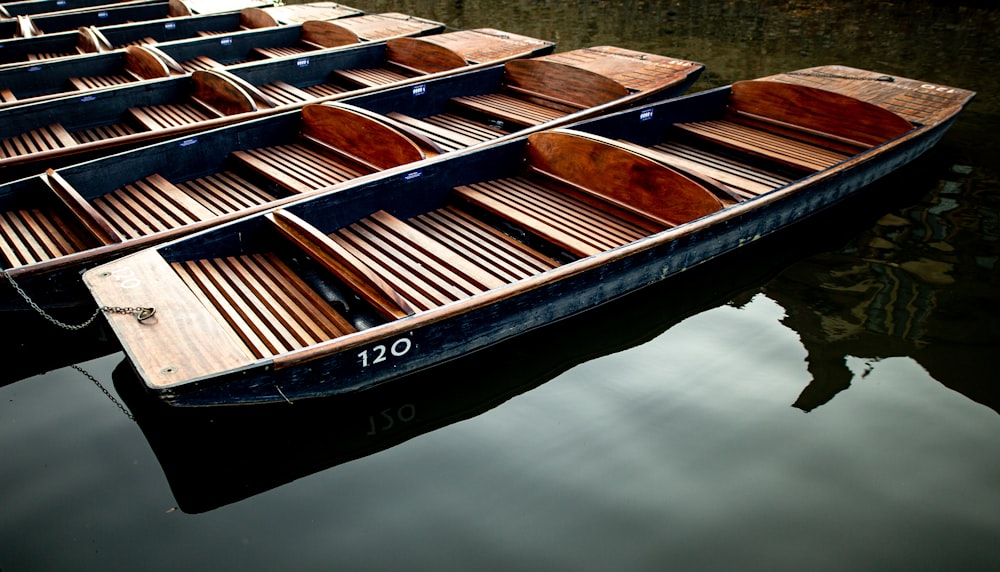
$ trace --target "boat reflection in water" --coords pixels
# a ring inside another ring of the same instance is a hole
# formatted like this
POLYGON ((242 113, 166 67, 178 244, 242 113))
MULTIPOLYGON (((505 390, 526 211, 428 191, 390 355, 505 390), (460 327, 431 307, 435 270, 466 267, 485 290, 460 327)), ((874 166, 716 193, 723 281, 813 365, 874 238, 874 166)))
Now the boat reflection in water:
MULTIPOLYGON (((976 203, 975 179, 961 166, 952 166, 951 173, 915 205, 884 216, 844 248, 805 259, 785 270, 761 290, 787 311, 782 323, 798 333, 808 353, 808 368, 814 380, 796 400, 795 406, 807 412, 819 407, 858 380, 848 361, 853 357, 865 362, 860 377, 868 374, 878 360, 905 355, 921 365, 936 381, 1000 413, 1000 391, 992 366, 1000 352, 1000 330, 997 326, 997 292, 981 291, 982 285, 995 281, 998 258, 996 250, 998 222, 995 214, 976 203), (959 250, 950 245, 975 243, 970 237, 978 237, 982 248, 959 250), (972 300, 980 311, 967 308, 972 300)), ((912 173, 907 180, 919 180, 912 173)))
MULTIPOLYGON (((787 309, 784 325, 796 329, 809 352, 809 368, 815 379, 797 399, 789 395, 789 404, 807 411, 826 402, 846 386, 830 364, 846 364, 846 356, 869 356, 861 348, 872 348, 891 356, 893 344, 904 343, 902 353, 923 363, 921 343, 879 333, 865 322, 837 340, 828 324, 849 321, 853 311, 870 312, 880 306, 881 287, 856 289, 859 296, 874 294, 869 299, 842 304, 843 292, 855 293, 855 289, 831 287, 838 279, 865 286, 866 276, 845 278, 817 271, 808 254, 836 247, 891 208, 886 201, 899 201, 900 191, 915 192, 899 184, 901 176, 891 176, 865 197, 882 196, 885 201, 850 201, 808 224, 808 228, 796 228, 776 239, 764 239, 739 251, 612 303, 451 362, 358 393, 285 404, 176 408, 147 393, 126 360, 114 371, 116 389, 132 413, 159 460, 181 511, 202 513, 251 497, 295 480, 386 449, 423 434, 478 415, 551 380, 578 364, 646 343, 688 317, 726 303, 739 306, 762 292, 787 309)), ((849 248, 821 257, 844 257, 843 268, 865 263, 870 253, 852 253, 849 248)), ((979 379, 979 392, 963 391, 968 397, 997 409, 998 400, 979 379)), ((917 308, 908 322, 921 322, 933 315, 934 307, 917 308)))

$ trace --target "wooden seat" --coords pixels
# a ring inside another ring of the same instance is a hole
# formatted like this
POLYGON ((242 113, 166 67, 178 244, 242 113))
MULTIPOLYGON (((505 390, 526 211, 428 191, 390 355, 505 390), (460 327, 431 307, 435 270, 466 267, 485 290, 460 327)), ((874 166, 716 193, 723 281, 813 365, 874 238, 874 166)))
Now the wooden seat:
POLYGON ((93 239, 78 230, 76 225, 72 224, 53 209, 26 209, 0 212, 0 250, 5 268, 9 268, 41 262, 89 249, 98 245, 93 239))
POLYGON ((4 88, 0 88, 0 102, 13 102, 17 101, 17 98, 12 91, 12 90, 4 88))
POLYGON ((279 231, 335 275, 389 319, 395 319, 467 298, 555 266, 553 262, 467 216, 459 215, 452 209, 417 218, 416 224, 405 222, 384 211, 380 211, 326 236, 294 215, 280 209, 268 215, 268 219, 279 231), (487 242, 475 244, 478 239, 487 242))
POLYGON ((162 176, 154 174, 124 186, 93 200, 94 206, 109 223, 119 235, 132 239, 187 225, 212 218, 215 214, 162 176))
POLYGON ((14 157, 69 147, 77 145, 77 141, 58 123, 54 123, 47 126, 32 130, 0 141, 0 158, 14 157))
POLYGON ((267 358, 306 347, 353 332, 355 328, 328 303, 317 294, 274 254, 254 254, 235 257, 173 263, 172 267, 191 289, 215 314, 220 323, 226 323, 257 358, 267 358))

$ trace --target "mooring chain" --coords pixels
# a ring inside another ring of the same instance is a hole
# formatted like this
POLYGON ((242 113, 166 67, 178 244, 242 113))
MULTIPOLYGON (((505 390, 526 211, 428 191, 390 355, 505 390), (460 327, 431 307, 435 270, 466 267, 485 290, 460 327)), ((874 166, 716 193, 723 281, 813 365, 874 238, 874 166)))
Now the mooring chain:
POLYGON ((105 394, 107 398, 111 400, 130 420, 135 421, 133 414, 126 408, 124 404, 120 401, 96 378, 78 365, 72 365, 71 367, 79 372, 89 379, 105 394))
POLYGON ((89 326, 103 312, 125 314, 133 314, 139 322, 144 322, 155 315, 155 308, 149 307, 119 307, 103 306, 97 309, 91 317, 79 324, 67 324, 53 317, 42 308, 22 289, 5 269, 0 269, 0 271, 19 295, 24 299, 27 304, 45 319, 59 327, 69 330, 80 330, 89 326))

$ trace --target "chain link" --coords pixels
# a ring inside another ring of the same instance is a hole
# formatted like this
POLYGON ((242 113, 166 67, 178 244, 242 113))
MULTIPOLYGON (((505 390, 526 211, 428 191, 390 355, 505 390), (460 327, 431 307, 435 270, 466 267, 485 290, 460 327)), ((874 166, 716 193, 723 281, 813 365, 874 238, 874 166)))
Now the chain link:
POLYGON ((155 308, 149 307, 117 307, 103 306, 99 308, 86 320, 79 324, 68 324, 59 320, 52 316, 37 304, 16 282, 6 269, 0 269, 0 271, 15 290, 25 301, 34 310, 46 320, 63 329, 74 331, 81 330, 91 325, 102 312, 126 314, 133 314, 139 322, 143 322, 155 315, 155 308))
POLYGON ((105 394, 107 398, 111 400, 130 420, 135 421, 133 414, 125 407, 123 403, 116 398, 98 379, 78 365, 72 365, 71 367, 79 372, 89 379, 105 394))

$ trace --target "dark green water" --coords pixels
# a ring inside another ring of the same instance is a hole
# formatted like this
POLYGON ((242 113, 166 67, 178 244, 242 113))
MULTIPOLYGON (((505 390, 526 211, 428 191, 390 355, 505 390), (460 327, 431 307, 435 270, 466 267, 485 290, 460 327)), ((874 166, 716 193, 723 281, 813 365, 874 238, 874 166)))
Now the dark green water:
POLYGON ((490 27, 558 42, 558 50, 609 44, 700 61, 708 66, 695 91, 783 71, 833 62, 978 91, 978 96, 941 144, 916 163, 870 188, 867 198, 756 249, 620 303, 357 399, 271 409, 258 414, 167 415, 133 396, 122 353, 101 344, 92 352, 59 340, 36 352, 3 350, 8 372, 0 387, 0 571, 44 570, 1000 570, 1000 415, 1000 273, 999 50, 996 39, 1000 10, 990 2, 496 1, 410 1, 349 2, 367 12, 403 11, 461 28, 490 27), (67 354, 138 415, 141 425, 131 420, 79 370, 65 366, 67 354))

